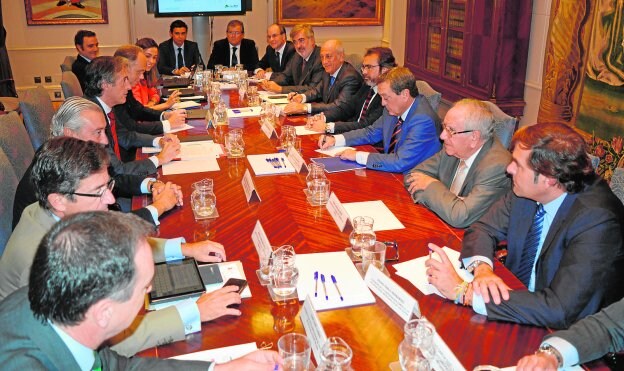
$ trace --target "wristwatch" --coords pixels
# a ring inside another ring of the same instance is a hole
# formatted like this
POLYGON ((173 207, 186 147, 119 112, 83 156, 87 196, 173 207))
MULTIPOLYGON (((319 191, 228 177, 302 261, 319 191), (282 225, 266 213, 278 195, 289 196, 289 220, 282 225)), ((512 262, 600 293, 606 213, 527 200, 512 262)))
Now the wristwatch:
POLYGON ((327 124, 326 122, 325 127, 325 133, 330 134, 331 134, 331 128, 328 122, 327 124))
POLYGON ((563 362, 563 358, 560 352, 555 348, 549 344, 547 343, 543 343, 539 348, 536 354, 542 353, 552 355, 557 360, 557 364, 558 368, 562 367, 563 362))
POLYGON ((483 264, 489 265, 488 263, 482 260, 476 260, 471 263, 471 265, 470 263, 466 269, 470 274, 473 274, 477 267, 483 264))

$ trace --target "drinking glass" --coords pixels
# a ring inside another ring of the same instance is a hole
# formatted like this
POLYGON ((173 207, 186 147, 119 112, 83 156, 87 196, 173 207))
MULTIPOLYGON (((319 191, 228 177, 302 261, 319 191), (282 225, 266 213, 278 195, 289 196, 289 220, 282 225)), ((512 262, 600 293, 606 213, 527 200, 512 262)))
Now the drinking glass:
POLYGON ((215 107, 214 110, 214 120, 216 125, 228 125, 227 109, 225 104, 223 101, 219 101, 215 107))
POLYGON ((317 371, 350 371, 351 369, 350 365, 353 355, 352 349, 349 346, 341 337, 328 337, 321 350, 321 360, 317 369, 317 371))
POLYGON ((221 94, 220 85, 218 82, 214 82, 212 83, 211 84, 211 94, 210 99, 212 104, 216 106, 216 105, 221 99, 221 94))
POLYGON ((306 183, 309 191, 311 191, 312 182, 316 179, 326 179, 325 168, 324 164, 312 162, 310 162, 308 166, 308 174, 306 177, 306 183))
POLYGON ((290 147, 294 146, 295 142, 297 138, 296 131, 295 127, 290 125, 283 125, 282 128, 280 137, 280 141, 282 149, 288 151, 290 147))
POLYGON ((377 267, 381 271, 383 271, 385 262, 386 248, 386 244, 382 242, 375 242, 375 244, 371 246, 370 244, 362 244, 361 248, 362 264, 362 271, 365 275, 370 265, 377 267))
POLYGON ((364 216, 358 216, 353 219, 353 230, 350 235, 350 241, 351 245, 352 253, 355 257, 361 257, 361 251, 363 246, 371 246, 375 245, 376 240, 376 236, 373 230, 374 219, 372 217, 364 216))
POLYGON ((293 247, 289 245, 284 245, 274 251, 272 263, 270 269, 270 279, 273 293, 279 296, 286 297, 294 293, 297 285, 299 273, 295 263, 296 256, 293 247))
POLYGON ((204 219, 212 216, 216 208, 216 197, 213 191, 213 179, 204 179, 192 184, 193 190, 191 197, 191 206, 196 220, 204 219))
POLYGON ((284 370, 293 371, 307 371, 309 366, 311 349, 306 336, 301 334, 293 333, 282 335, 278 341, 278 352, 283 360, 283 366, 284 370))
POLYGON ((327 204, 330 193, 330 180, 326 179, 314 179, 309 190, 311 203, 315 205, 323 205, 327 204))
POLYGON ((430 363, 435 357, 433 342, 435 332, 435 328, 426 318, 422 318, 410 320, 404 326, 404 339, 399 346, 399 359, 401 364, 402 370, 407 371, 418 370, 431 370, 430 363))
POLYGON ((244 148, 245 144, 243 138, 243 133, 242 129, 231 129, 227 134, 225 138, 225 145, 227 152, 228 157, 235 158, 244 157, 244 148))

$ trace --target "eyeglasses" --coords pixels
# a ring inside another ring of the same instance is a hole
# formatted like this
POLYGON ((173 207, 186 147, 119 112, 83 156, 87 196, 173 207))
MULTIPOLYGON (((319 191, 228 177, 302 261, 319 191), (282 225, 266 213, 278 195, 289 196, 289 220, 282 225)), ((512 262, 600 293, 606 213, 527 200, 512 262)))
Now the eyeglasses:
POLYGON ((457 131, 453 129, 448 127, 445 123, 442 123, 443 129, 448 133, 449 137, 452 137, 457 134, 469 133, 474 131, 476 130, 471 130, 457 131))
POLYGON ((242 34, 243 34, 243 32, 237 31, 227 31, 227 34, 230 35, 238 36, 242 34))
POLYGON ((379 65, 362 65, 361 68, 362 71, 367 70, 371 70, 373 68, 381 66, 379 65))
POLYGON ((113 189, 115 184, 115 180, 112 178, 110 178, 106 185, 106 186, 107 187, 97 194, 91 194, 85 193, 71 192, 66 194, 71 195, 73 195, 87 197, 96 198, 100 198, 105 194, 106 190, 108 190, 112 192, 113 189))

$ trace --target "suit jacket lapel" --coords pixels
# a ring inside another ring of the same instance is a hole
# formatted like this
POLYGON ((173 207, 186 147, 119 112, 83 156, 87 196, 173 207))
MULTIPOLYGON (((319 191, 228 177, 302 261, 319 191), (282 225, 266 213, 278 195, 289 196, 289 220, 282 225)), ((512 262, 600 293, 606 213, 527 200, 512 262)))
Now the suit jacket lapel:
POLYGON ((476 169, 479 163, 483 157, 487 154, 493 143, 494 139, 493 137, 486 141, 483 145, 479 153, 472 164, 465 179, 459 194, 463 196, 465 191, 466 185, 474 183, 473 179, 476 175, 475 176, 476 169))
POLYGON ((551 225, 549 229, 541 249, 539 257, 541 258, 549 248, 558 232, 560 228, 564 225, 568 215, 569 215, 569 211, 577 197, 577 194, 568 194, 559 208, 551 225))
POLYGON ((508 257, 505 265, 512 271, 516 271, 515 268, 519 267, 526 238, 533 221, 537 206, 534 201, 526 199, 518 198, 512 207, 510 221, 508 228, 508 257))

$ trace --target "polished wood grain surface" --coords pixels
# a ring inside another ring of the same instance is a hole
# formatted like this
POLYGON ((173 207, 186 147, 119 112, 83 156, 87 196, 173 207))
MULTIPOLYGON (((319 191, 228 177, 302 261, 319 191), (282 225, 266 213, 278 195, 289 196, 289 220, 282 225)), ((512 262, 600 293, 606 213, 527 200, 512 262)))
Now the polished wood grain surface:
MULTIPOLYGON (((302 190, 306 187, 305 174, 256 177, 246 159, 230 159, 223 157, 218 159, 221 170, 216 172, 167 176, 159 176, 161 180, 175 182, 183 187, 185 204, 161 216, 160 237, 184 236, 188 242, 208 238, 225 244, 228 260, 242 260, 253 298, 242 300, 240 317, 227 317, 203 324, 201 332, 188 336, 187 340, 148 350, 141 354, 164 357, 249 342, 276 344, 281 334, 292 331, 304 332, 298 316, 301 306, 298 302, 274 304, 266 289, 259 284, 255 272, 258 267, 258 258, 250 237, 256 221, 260 220, 272 245, 293 244, 297 253, 305 253, 343 250, 348 244, 348 233, 341 233, 325 207, 309 206, 302 190), (207 221, 195 221, 190 205, 191 183, 208 177, 214 180, 219 218, 207 221), (246 169, 250 170, 262 202, 248 204, 240 182, 246 169)), ((474 312, 435 295, 425 296, 410 283, 397 275, 389 262, 387 266, 393 279, 419 301, 421 311, 435 326, 439 333, 466 368, 470 369, 481 364, 490 364, 503 367, 515 364, 520 357, 535 350, 546 333, 546 329, 490 321, 474 312)), ((427 254, 427 243, 432 242, 460 250, 462 231, 451 228, 426 208, 414 204, 404 187, 402 175, 369 170, 328 174, 332 189, 342 202, 382 200, 404 225, 406 229, 377 232, 378 240, 397 240, 402 262, 427 254)), ((318 313, 327 335, 343 337, 354 350, 353 365, 355 370, 388 370, 388 364, 398 360, 398 346, 403 337, 403 321, 377 297, 376 304, 318 313)), ((247 154, 275 153, 278 140, 269 140, 261 131, 257 118, 231 120, 230 126, 243 127, 247 154)), ((320 155, 315 152, 318 136, 302 136, 302 153, 305 160, 320 155)), ((203 121, 193 121, 194 129, 180 135, 206 134, 203 121)), ((523 286, 499 265, 499 270, 509 284, 519 289, 523 286)), ((217 142, 222 142, 227 126, 209 130, 217 142)), ((282 118, 280 124, 303 125, 305 117, 282 118)), ((134 208, 148 202, 146 197, 134 199, 134 208)), ((229 94, 230 106, 238 106, 238 96, 229 94)), ((373 151, 371 146, 362 149, 373 151)))

